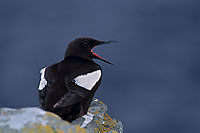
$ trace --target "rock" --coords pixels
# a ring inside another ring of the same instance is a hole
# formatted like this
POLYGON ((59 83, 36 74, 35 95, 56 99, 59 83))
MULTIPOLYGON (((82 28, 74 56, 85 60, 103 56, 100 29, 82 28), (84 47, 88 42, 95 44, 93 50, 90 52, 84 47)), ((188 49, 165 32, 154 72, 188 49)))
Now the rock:
POLYGON ((59 133, 70 132, 74 133, 75 132, 86 133, 86 130, 78 126, 72 125, 68 122, 67 121, 63 121, 60 117, 52 113, 44 111, 42 109, 35 107, 31 107, 29 108, 15 109, 5 108, 1 108, 0 111, 0 133, 36 133, 40 132, 49 133, 55 133, 55 132, 59 133))
POLYGON ((111 118, 106 112, 107 110, 107 106, 102 102, 97 99, 94 99, 88 111, 89 114, 90 112, 93 116, 94 114, 93 119, 90 123, 86 125, 85 129, 79 126, 83 124, 84 118, 81 117, 77 119, 70 124, 70 123, 61 119, 60 117, 53 113, 45 111, 39 108, 35 107, 21 108, 22 109, 1 108, 0 111, 0 133, 36 133, 40 132, 47 133, 67 133, 65 132, 74 133, 92 133, 101 132, 99 133, 106 132, 123 132, 123 128, 121 122, 111 118))
MULTIPOLYGON (((100 132, 111 132, 113 131, 121 133, 123 132, 123 127, 121 121, 119 121, 113 118, 113 119, 105 112, 108 110, 106 105, 101 101, 97 99, 93 99, 93 100, 88 111, 88 113, 90 113, 94 115, 93 120, 85 127, 88 131, 93 133, 100 132)), ((81 125, 83 124, 84 119, 85 118, 81 117, 72 122, 72 124, 81 125)))

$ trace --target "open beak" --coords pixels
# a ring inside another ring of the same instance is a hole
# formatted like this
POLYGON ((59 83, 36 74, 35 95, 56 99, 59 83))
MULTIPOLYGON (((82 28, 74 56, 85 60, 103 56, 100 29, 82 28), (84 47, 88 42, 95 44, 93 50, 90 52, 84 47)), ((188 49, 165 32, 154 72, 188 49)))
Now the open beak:
MULTIPOLYGON (((107 63, 113 65, 112 63, 98 55, 92 51, 92 48, 91 50, 92 54, 93 54, 95 59, 98 59, 107 63)), ((110 41, 99 41, 99 43, 95 45, 97 46, 107 44, 114 43, 118 43, 118 41, 112 40, 110 41)))

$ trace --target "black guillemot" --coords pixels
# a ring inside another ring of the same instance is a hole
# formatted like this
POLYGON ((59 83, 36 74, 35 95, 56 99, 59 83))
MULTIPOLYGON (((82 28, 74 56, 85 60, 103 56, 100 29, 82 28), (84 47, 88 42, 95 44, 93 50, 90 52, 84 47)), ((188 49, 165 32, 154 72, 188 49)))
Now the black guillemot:
MULTIPOLYGON (((92 51, 95 46, 117 42, 118 41, 99 41, 95 39, 89 38, 78 38, 72 41, 68 46, 65 53, 64 59, 60 62, 44 68, 41 71, 41 80, 39 86, 39 95, 40 107, 45 110, 53 112, 60 116, 61 118, 70 122, 86 114, 96 91, 101 83, 102 71, 101 67, 92 60, 94 59, 98 59, 107 63, 112 65, 112 63, 101 57, 92 51)), ((91 114, 88 115, 91 116, 91 114)))

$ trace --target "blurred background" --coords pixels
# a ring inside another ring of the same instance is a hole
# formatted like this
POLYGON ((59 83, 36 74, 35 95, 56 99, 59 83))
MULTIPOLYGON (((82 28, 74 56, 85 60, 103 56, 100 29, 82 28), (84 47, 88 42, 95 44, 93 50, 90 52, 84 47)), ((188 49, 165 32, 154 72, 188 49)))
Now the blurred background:
POLYGON ((40 69, 51 64, 61 61, 63 58, 65 50, 69 42, 78 37, 90 37, 101 40, 119 40, 118 44, 96 47, 94 51, 115 64, 113 66, 97 61, 103 67, 103 80, 101 86, 95 96, 108 105, 110 115, 122 121, 124 126, 124 132, 133 133, 200 133, 200 126, 200 45, 200 1, 196 0, 108 0, 60 0, 56 1, 50 0, 36 0, 32 1, 22 0, 15 1, 7 0, 0 0, 0 63, 0 106, 18 108, 30 106, 38 106, 38 86, 40 79, 40 69))

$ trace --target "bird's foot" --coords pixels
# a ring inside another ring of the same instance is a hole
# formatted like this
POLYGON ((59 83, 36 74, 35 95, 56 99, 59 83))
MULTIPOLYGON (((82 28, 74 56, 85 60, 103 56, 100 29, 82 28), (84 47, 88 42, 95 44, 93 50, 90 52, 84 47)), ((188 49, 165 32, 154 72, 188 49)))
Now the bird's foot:
POLYGON ((93 117, 94 115, 90 113, 88 113, 82 116, 84 119, 85 119, 81 126, 81 128, 85 128, 93 119, 93 117))

